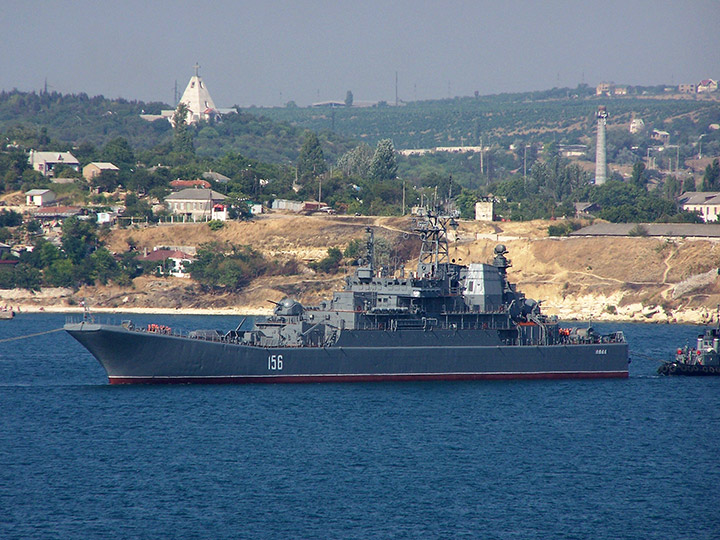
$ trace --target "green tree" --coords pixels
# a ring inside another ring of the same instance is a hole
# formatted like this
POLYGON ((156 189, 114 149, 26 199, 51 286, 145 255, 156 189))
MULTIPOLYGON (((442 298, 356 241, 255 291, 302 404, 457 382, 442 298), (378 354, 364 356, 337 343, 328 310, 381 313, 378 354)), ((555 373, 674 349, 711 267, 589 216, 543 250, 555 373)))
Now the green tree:
POLYGON ((340 249, 335 247, 330 247, 327 252, 327 256, 319 261, 312 262, 308 265, 314 270, 326 273, 332 273, 336 272, 342 259, 343 255, 340 249))
POLYGON ((316 134, 309 130, 306 135, 298 157, 297 168, 298 175, 301 180, 305 181, 318 176, 327 170, 327 166, 321 144, 316 134))
POLYGON ((397 171, 398 167, 393 144, 390 139, 383 139, 378 142, 370 167, 370 178, 375 181, 381 181, 392 180, 397 177, 397 171))
POLYGON ((365 143, 361 144, 341 156, 337 163, 337 167, 347 176, 356 176, 363 179, 369 178, 371 165, 374 153, 370 146, 365 143))
POLYGON ((702 191, 716 191, 720 186, 720 161, 716 158, 712 164, 706 167, 702 182, 702 191))
POLYGON ((682 191, 683 193, 688 192, 695 192, 697 188, 696 189, 696 184, 695 179, 691 174, 684 179, 682 186, 682 191))
POLYGON ((14 287, 27 289, 30 290, 40 290, 41 286, 41 274, 39 270, 21 262, 15 266, 14 273, 14 287))
POLYGON ((125 211, 124 215, 128 217, 137 217, 151 221, 155 221, 151 206, 146 199, 141 199, 133 193, 128 193, 125 200, 125 211))
POLYGON ((479 199, 478 194, 474 191, 468 190, 463 188, 460 194, 454 199, 462 218, 467 219, 475 219, 475 205, 479 199))
POLYGON ((680 183, 676 177, 669 174, 665 179, 662 192, 664 197, 669 200, 675 200, 681 193, 681 187, 680 183))
POLYGON ((95 250, 98 244, 98 240, 96 232, 97 226, 89 221, 81 221, 74 217, 70 217, 64 221, 62 228, 62 248, 69 259, 76 265, 80 264, 87 256, 95 250))
POLYGON ((99 281, 104 285, 111 279, 114 279, 118 274, 119 270, 118 265, 110 252, 106 248, 102 247, 91 254, 90 257, 93 269, 92 278, 99 281))
POLYGON ((115 165, 121 168, 125 167, 128 168, 134 166, 135 162, 135 155, 128 141, 122 137, 117 137, 108 142, 102 150, 102 159, 115 165))
POLYGON ((45 269, 43 273, 44 279, 47 284, 54 287, 72 287, 76 285, 75 280, 75 272, 72 262, 68 259, 57 259, 48 266, 45 269))
POLYGON ((646 165, 641 161, 637 161, 633 166, 632 173, 630 179, 630 183, 638 187, 644 188, 644 187, 647 182, 647 178, 645 173, 646 165))
POLYGON ((192 278, 197 281, 203 286, 214 289, 221 288, 241 289, 252 279, 265 272, 267 266, 263 257, 249 246, 239 246, 217 242, 211 242, 199 246, 195 261, 190 266, 189 270, 192 278))
POLYGON ((107 170, 103 170, 91 179, 91 185, 96 188, 101 192, 110 192, 115 190, 119 184, 119 176, 117 171, 107 170))
POLYGON ((353 104, 353 100, 354 100, 353 94, 351 90, 348 90, 346 94, 345 102, 345 106, 350 108, 353 104))
POLYGON ((13 227, 18 226, 22 224, 22 214, 19 213, 12 210, 4 210, 0 210, 0 226, 5 227, 13 227))
POLYGON ((172 118, 172 123, 174 127, 173 147, 173 151, 183 157, 190 157, 194 156, 195 151, 192 133, 187 124, 187 118, 190 113, 188 106, 184 102, 180 102, 178 105, 172 118))

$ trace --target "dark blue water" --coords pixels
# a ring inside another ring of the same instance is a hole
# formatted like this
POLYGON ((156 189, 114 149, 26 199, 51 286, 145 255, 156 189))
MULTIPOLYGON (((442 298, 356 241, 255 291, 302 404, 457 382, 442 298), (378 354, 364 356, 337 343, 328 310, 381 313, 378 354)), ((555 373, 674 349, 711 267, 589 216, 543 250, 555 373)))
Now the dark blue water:
MULTIPOLYGON (((655 376, 656 361, 698 333, 698 328, 686 326, 612 325, 625 331, 634 357, 629 380, 468 382, 215 386, 167 386, 110 387, 96 360, 63 332, 0 344, 0 538, 84 539, 95 538, 280 538, 714 539, 720 537, 720 378, 672 378, 655 376)), ((23 315, 0 324, 0 339, 61 327, 64 315, 23 315)), ((153 317, 151 321, 187 329, 235 327, 238 317, 153 317)), ((137 323, 146 324, 150 317, 132 316, 137 323)))

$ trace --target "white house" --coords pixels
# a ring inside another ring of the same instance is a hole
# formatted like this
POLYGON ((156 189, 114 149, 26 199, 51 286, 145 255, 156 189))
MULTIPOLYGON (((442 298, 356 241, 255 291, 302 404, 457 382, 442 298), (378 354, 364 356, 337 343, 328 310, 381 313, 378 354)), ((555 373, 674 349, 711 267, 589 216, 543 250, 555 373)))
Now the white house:
POLYGON ((494 221, 494 203, 492 199, 484 199, 475 203, 475 220, 482 221, 494 221))
POLYGON ((227 221, 228 217, 228 209, 227 205, 218 203, 213 205, 212 209, 211 218, 212 220, 227 221))
POLYGON ((41 207, 49 204, 55 201, 56 197, 55 193, 50 190, 46 189, 32 189, 25 193, 26 199, 26 205, 31 206, 36 206, 41 207))
POLYGON ((696 212, 702 217, 705 222, 717 222, 720 214, 720 192, 686 192, 678 197, 678 201, 684 210, 691 212, 696 212))
POLYGON ((187 268, 195 259, 192 255, 179 250, 163 249, 157 249, 139 258, 142 261, 148 261, 158 263, 158 270, 160 274, 168 274, 177 277, 188 277, 187 268))
POLYGON ((61 164, 69 167, 78 172, 80 165, 78 160, 69 152, 42 152, 31 150, 28 159, 29 164, 37 171, 47 177, 53 177, 55 168, 61 164))
POLYGON ((285 210, 295 212, 301 212, 303 209, 303 202, 284 199, 274 199, 271 206, 272 210, 285 210))
POLYGON ((718 82, 711 79, 707 79, 700 82, 697 86, 697 93, 709 93, 714 92, 718 90, 718 82))
POLYGON ((164 200, 169 211, 174 214, 193 221, 205 221, 212 218, 213 207, 218 204, 222 204, 227 197, 222 194, 209 189, 187 188, 168 196, 164 200))

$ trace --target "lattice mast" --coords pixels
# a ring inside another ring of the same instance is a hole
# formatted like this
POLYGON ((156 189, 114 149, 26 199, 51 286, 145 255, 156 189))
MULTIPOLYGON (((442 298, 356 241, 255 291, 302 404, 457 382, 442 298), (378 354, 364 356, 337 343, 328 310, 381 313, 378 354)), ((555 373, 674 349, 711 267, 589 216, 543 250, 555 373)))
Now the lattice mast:
POLYGON ((418 265, 418 277, 440 277, 445 273, 440 271, 441 268, 445 269, 450 261, 447 228, 457 229, 458 225, 452 216, 441 216, 433 212, 429 212, 424 219, 418 221, 414 230, 420 235, 422 242, 418 265))

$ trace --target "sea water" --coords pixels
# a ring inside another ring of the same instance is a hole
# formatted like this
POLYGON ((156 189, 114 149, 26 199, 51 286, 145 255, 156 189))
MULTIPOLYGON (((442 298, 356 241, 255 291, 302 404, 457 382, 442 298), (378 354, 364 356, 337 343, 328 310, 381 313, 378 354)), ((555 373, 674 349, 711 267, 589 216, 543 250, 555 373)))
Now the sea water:
MULTIPOLYGON (((720 537, 720 463, 720 378, 660 377, 655 374, 658 363, 680 345, 693 341, 701 329, 693 326, 622 324, 595 326, 601 330, 622 329, 630 342, 632 360, 628 380, 505 381, 212 386, 111 386, 94 358, 63 331, 0 344, 0 539, 177 538, 281 538, 714 539, 720 537)), ((12 321, 0 321, 0 340, 60 328, 65 316, 21 314, 12 321)), ((238 317, 131 316, 138 325, 154 322, 179 329, 236 327, 238 317)))

